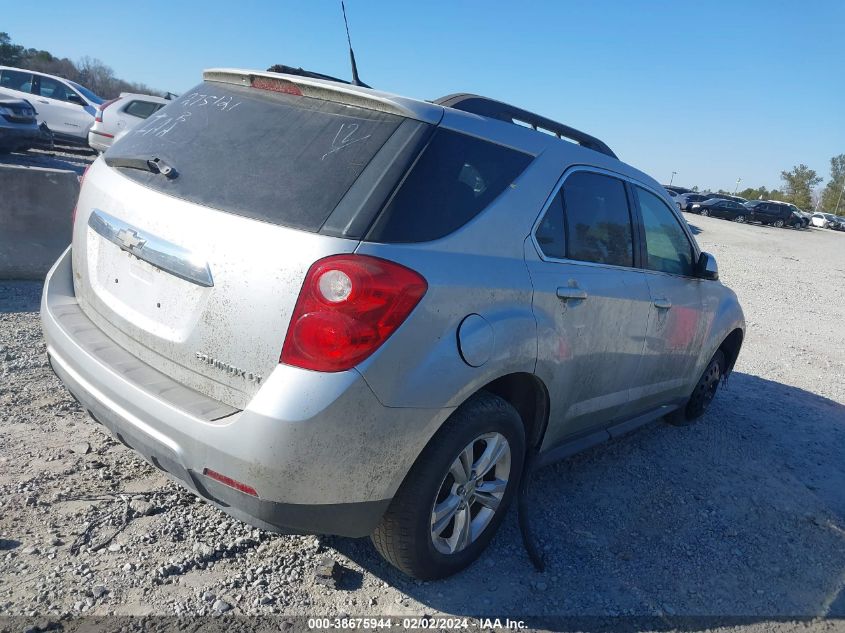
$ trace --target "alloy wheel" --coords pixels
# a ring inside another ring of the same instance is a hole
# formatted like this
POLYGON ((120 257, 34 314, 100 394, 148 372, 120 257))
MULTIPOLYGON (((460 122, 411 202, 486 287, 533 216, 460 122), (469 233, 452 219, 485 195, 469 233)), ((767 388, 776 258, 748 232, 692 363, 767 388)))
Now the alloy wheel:
POLYGON ((735 221, 738 223, 745 223, 745 216, 743 215, 738 215, 737 217, 736 215, 735 221))
POLYGON ((502 434, 493 432, 481 435, 467 445, 453 461, 444 477, 432 507, 431 518, 431 537, 433 545, 439 552, 449 555, 465 549, 479 537, 496 514, 506 490, 511 472, 511 449, 507 440, 502 434))

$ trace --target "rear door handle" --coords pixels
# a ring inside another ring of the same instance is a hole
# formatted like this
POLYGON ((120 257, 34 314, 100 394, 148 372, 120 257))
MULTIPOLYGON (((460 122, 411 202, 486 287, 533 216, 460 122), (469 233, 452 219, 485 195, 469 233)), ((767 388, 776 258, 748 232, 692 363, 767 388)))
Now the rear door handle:
POLYGON ((655 299, 652 304, 657 308, 663 310, 667 310, 672 307, 672 303, 668 299, 662 298, 664 299, 655 299))
POLYGON ((588 296, 585 291, 577 287, 570 287, 558 287, 556 293, 558 298, 564 301, 573 300, 585 300, 588 296))

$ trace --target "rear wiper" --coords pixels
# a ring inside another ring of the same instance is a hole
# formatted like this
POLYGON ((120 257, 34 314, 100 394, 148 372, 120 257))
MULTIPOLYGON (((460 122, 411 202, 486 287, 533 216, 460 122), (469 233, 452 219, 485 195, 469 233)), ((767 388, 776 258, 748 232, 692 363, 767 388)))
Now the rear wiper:
POLYGON ((120 167, 148 171, 152 173, 162 175, 169 179, 173 179, 177 177, 178 173, 175 168, 168 164, 160 158, 154 156, 149 158, 139 157, 134 157, 106 156, 105 159, 106 164, 112 167, 120 167))

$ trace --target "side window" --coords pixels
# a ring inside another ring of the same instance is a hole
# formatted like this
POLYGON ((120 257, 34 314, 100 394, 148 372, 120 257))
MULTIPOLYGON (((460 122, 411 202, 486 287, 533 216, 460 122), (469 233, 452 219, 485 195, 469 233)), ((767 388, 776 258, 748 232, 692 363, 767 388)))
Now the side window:
POLYGON ((143 119, 147 118, 161 107, 161 104, 144 101, 136 100, 131 102, 125 107, 124 112, 127 114, 143 119))
POLYGON ((646 269, 689 276, 694 275, 693 248, 674 214, 662 200, 653 194, 639 187, 635 187, 644 226, 647 252, 646 269))
POLYGON ((381 214, 368 235, 367 240, 395 243, 423 242, 441 238, 460 228, 479 214, 512 184, 533 159, 531 155, 477 138, 439 127, 434 133, 431 140, 381 214))
POLYGON ((70 101, 68 96, 72 91, 62 83, 51 78, 42 76, 40 79, 40 96, 61 101, 70 101))
POLYGON ((558 191, 537 228, 535 235, 538 244, 542 252, 548 257, 562 259, 566 257, 564 234, 565 236, 562 192, 558 191))
POLYGON ((583 171, 578 171, 567 178, 562 188, 565 217, 565 240, 568 259, 629 267, 633 266, 633 244, 631 219, 624 185, 621 180, 600 174, 583 171))
POLYGON ((31 93, 32 81, 32 74, 13 70, 3 69, 0 73, 0 87, 27 93, 31 93))

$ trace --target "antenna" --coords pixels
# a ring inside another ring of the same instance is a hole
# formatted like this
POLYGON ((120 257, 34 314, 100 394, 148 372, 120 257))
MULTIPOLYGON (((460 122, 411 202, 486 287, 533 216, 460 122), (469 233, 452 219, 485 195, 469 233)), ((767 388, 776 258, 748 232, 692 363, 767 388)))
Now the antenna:
POLYGON ((341 4, 344 21, 345 24, 350 56, 352 75, 352 85, 360 86, 369 88, 369 86, 361 81, 358 75, 357 67, 350 36, 344 1, 341 0, 341 4))

